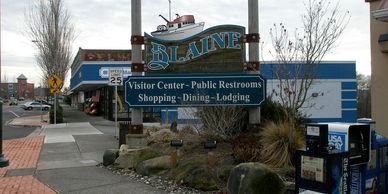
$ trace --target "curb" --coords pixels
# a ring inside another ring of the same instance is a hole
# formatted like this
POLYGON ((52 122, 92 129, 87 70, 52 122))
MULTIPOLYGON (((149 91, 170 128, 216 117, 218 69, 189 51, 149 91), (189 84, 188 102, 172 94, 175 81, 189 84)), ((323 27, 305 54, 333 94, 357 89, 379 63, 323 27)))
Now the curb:
POLYGON ((43 130, 44 126, 40 127, 38 127, 32 132, 27 136, 25 137, 31 137, 40 136, 40 135, 43 130))

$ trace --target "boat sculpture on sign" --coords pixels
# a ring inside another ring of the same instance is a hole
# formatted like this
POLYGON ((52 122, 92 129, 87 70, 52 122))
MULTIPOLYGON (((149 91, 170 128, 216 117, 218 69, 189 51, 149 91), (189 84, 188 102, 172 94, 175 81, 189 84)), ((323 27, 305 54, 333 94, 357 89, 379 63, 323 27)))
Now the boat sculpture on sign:
POLYGON ((152 32, 150 34, 156 38, 163 40, 181 40, 194 35, 198 33, 203 31, 204 26, 204 22, 196 23, 195 24, 195 19, 193 15, 186 15, 180 16, 176 14, 177 18, 172 21, 167 20, 166 18, 161 15, 158 15, 161 17, 167 22, 166 25, 160 25, 158 26, 156 31, 152 32))

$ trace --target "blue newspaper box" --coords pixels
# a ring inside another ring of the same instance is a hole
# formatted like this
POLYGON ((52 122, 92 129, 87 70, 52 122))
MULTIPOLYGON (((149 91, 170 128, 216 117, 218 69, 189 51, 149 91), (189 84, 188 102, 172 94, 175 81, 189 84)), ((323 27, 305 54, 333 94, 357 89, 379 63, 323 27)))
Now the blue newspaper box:
POLYGON ((310 152, 320 153, 326 150, 336 150, 344 152, 349 152, 349 164, 352 165, 364 164, 368 163, 370 158, 371 140, 371 132, 369 124, 361 123, 310 123, 306 125, 306 150, 310 152))
POLYGON ((362 118, 357 120, 357 122, 362 123, 369 124, 371 131, 371 154, 370 161, 365 165, 360 165, 359 167, 361 176, 357 184, 353 184, 353 188, 355 194, 374 194, 387 193, 388 191, 388 155, 388 139, 377 133, 375 127, 375 121, 369 118, 362 118))
POLYGON ((350 190, 349 185, 349 161, 348 152, 339 150, 331 149, 329 145, 329 125, 325 123, 310 123, 306 125, 306 150, 297 150, 295 162, 296 172, 296 193, 309 194, 313 193, 316 194, 322 193, 329 194, 342 194, 349 193, 350 190))
POLYGON ((368 163, 370 159, 371 139, 371 132, 369 124, 359 123, 328 123, 328 144, 335 149, 340 151, 349 152, 349 165, 355 165, 364 164, 368 163))
MULTIPOLYGON (((365 183, 366 177, 366 164, 369 162, 371 153, 371 128, 369 123, 311 123, 306 125, 306 152, 320 157, 329 153, 337 152, 340 153, 347 153, 349 165, 348 172, 349 178, 348 178, 350 194, 363 194, 368 186, 365 183)), ((339 162, 340 160, 327 159, 327 162, 339 162)), ((339 165, 337 164, 327 164, 330 165, 339 165)))
POLYGON ((296 193, 305 194, 346 194, 350 193, 349 184, 349 162, 347 152, 341 152, 334 150, 317 154, 312 153, 305 150, 297 150, 296 155, 296 177, 295 181, 296 193))

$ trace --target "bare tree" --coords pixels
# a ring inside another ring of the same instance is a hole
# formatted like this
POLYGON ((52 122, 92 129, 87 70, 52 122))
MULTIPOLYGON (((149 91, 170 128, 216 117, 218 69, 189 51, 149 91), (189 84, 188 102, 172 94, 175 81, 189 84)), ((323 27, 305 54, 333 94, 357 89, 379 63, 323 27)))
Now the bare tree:
POLYGON ((339 6, 339 1, 334 4, 328 0, 306 0, 305 7, 305 13, 302 14, 303 32, 299 34, 297 29, 291 38, 285 26, 281 23, 270 30, 271 39, 275 51, 273 55, 278 63, 275 68, 274 72, 278 81, 278 90, 274 90, 273 93, 287 110, 290 124, 295 124, 294 120, 298 112, 309 99, 308 92, 313 83, 316 76, 316 70, 321 61, 327 54, 331 50, 335 47, 336 42, 346 27, 350 18, 349 12, 341 12, 339 6))
POLYGON ((28 34, 37 48, 38 48, 38 53, 36 56, 37 62, 43 73, 44 84, 51 76, 55 75, 59 76, 63 81, 69 69, 72 56, 71 48, 75 37, 74 32, 74 28, 70 20, 70 16, 67 10, 64 8, 62 0, 40 0, 33 4, 26 14, 26 18, 28 30, 28 34))
POLYGON ((240 107, 234 107, 217 106, 213 107, 202 107, 198 109, 197 114, 200 119, 203 125, 203 135, 210 137, 217 138, 224 140, 230 140, 240 134, 244 128, 247 123, 247 112, 244 108, 240 107))

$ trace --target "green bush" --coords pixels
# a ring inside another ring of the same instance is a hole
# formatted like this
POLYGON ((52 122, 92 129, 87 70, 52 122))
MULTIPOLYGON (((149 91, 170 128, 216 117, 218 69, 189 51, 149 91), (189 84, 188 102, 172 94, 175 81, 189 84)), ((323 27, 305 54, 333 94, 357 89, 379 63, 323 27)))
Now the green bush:
MULTIPOLYGON (((58 105, 56 109, 56 123, 63 123, 63 110, 62 106, 58 105)), ((49 113, 50 123, 51 124, 55 123, 54 122, 54 109, 53 105, 50 109, 49 113)))
POLYGON ((64 103, 68 105, 71 105, 71 100, 70 96, 65 96, 63 100, 64 103))
POLYGON ((224 166, 219 166, 216 170, 218 178, 223 181, 227 182, 228 179, 231 171, 234 167, 234 165, 222 165, 224 166))
POLYGON ((134 159, 135 166, 139 165, 141 162, 154 158, 161 156, 161 153, 159 151, 152 149, 143 149, 145 150, 141 150, 139 153, 134 159))
MULTIPOLYGON (((281 123, 289 121, 288 115, 290 115, 287 113, 291 112, 290 110, 284 107, 278 102, 274 101, 271 97, 268 97, 264 102, 261 107, 261 117, 264 122, 273 121, 271 122, 277 123, 281 123)), ((305 123, 307 123, 311 121, 304 115, 298 111, 295 116, 294 121, 296 127, 297 127, 305 123)))
POLYGON ((273 100, 271 99, 273 98, 268 97, 264 102, 261 107, 261 116, 262 120, 266 122, 268 121, 272 121, 276 123, 280 123, 281 122, 286 121, 287 117, 287 113, 285 108, 279 103, 273 100))

